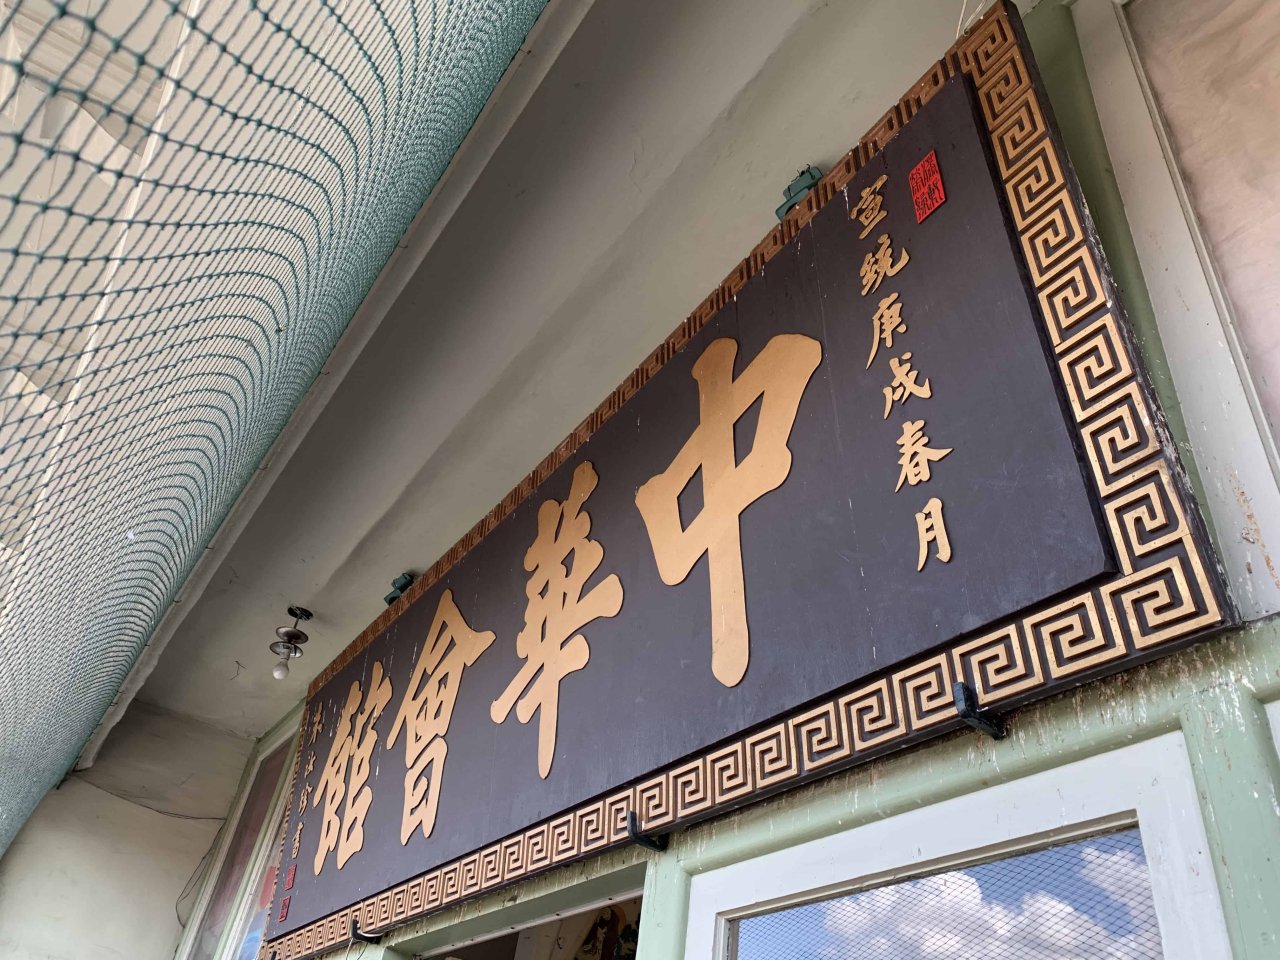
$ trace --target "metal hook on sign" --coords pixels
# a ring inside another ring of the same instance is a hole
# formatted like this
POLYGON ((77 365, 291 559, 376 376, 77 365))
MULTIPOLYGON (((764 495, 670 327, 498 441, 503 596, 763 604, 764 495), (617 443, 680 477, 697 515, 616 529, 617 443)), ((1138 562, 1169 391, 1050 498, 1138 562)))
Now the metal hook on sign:
POLYGON ((980 709, 976 692, 973 688, 963 681, 954 683, 953 698, 957 714, 965 723, 996 740, 1003 740, 1007 735, 1007 729, 1002 719, 987 711, 980 709))
POLYGON ((645 835, 640 832, 638 816, 634 810, 629 810, 627 816, 627 835, 631 841, 645 848, 658 852, 665 851, 668 845, 668 837, 664 835, 645 835))
POLYGON ((359 929, 358 918, 352 917, 351 921, 350 940, 367 944, 378 944, 381 939, 381 935, 372 935, 364 933, 359 929))

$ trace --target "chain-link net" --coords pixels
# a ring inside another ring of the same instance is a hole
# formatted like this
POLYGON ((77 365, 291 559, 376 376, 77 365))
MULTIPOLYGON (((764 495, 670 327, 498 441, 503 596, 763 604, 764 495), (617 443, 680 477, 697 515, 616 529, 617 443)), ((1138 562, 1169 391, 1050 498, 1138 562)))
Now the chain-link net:
POLYGON ((735 921, 736 952, 732 960, 938 960, 1158 960, 1163 956, 1145 856, 1138 831, 1130 830, 796 907, 735 921))
POLYGON ((546 0, 0 0, 0 853, 42 795, 71 765, 194 562, 304 393, 518 49, 546 0))

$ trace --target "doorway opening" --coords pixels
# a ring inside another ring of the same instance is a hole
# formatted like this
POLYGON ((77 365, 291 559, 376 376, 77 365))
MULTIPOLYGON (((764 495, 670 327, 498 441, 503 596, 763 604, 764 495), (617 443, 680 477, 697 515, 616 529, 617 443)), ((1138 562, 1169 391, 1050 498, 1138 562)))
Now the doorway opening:
POLYGON ((415 960, 633 960, 637 950, 641 898, 635 897, 560 916, 519 930, 462 946, 415 955, 415 960))

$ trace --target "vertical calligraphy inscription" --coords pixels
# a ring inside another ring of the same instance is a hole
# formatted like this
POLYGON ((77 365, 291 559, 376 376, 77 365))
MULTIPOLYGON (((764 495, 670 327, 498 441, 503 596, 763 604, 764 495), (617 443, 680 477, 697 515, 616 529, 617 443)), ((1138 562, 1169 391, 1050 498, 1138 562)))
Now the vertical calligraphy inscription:
POLYGON ((862 225, 862 229, 859 234, 859 239, 865 239, 872 229, 887 216, 887 212, 883 209, 883 197, 880 191, 888 180, 887 175, 881 174, 871 185, 864 187, 857 202, 853 207, 850 213, 850 218, 858 221, 862 225))
POLYGON ((865 367, 869 369, 881 346, 892 350, 895 334, 906 334, 907 326, 901 315, 902 307, 898 294, 894 292, 881 299, 872 320, 873 326, 873 338, 871 351, 865 367))
POLYGON ((516 638, 517 654, 526 661, 502 695, 491 704, 491 717, 495 723, 504 723, 514 704, 519 722, 526 723, 539 711, 538 767, 541 778, 549 776, 555 751, 560 683, 569 674, 585 667, 591 651, 585 637, 576 631, 597 618, 617 616, 623 601, 623 586, 616 574, 611 574, 583 596, 582 590, 603 561, 604 551, 598 541, 590 539, 591 517, 582 507, 597 485, 598 477, 592 464, 586 460, 575 469, 568 498, 563 502, 547 499, 538 510, 536 539, 525 555, 524 568, 532 573, 526 585, 527 603, 524 628, 516 638))
POLYGON ((893 377, 890 385, 883 388, 882 392, 885 399, 885 405, 882 419, 887 419, 895 403, 903 405, 912 397, 927 399, 932 397, 931 381, 927 378, 922 383, 918 382, 919 372, 911 364, 912 354, 909 350, 899 357, 891 358, 889 362, 893 377))
POLYGON ((495 633, 473 631, 454 602, 452 590, 446 589, 442 595, 403 699, 386 741, 387 749, 394 746, 403 730, 405 737, 405 763, 403 813, 400 838, 403 846, 419 827, 424 838, 429 837, 434 829, 444 766, 448 749, 446 737, 465 668, 471 666, 495 639, 495 633))
POLYGON ((954 451, 950 448, 934 448, 929 446, 930 439, 924 432, 925 420, 904 421, 901 434, 897 441, 900 454, 898 462, 901 467, 897 483, 894 489, 895 493, 901 490, 904 483, 914 486, 928 481, 931 477, 931 463, 941 460, 954 451))
POLYGON ((930 544, 935 545, 935 555, 940 562, 947 563, 951 558, 951 548, 943 514, 943 504, 939 498, 933 497, 927 501, 922 511, 915 515, 919 548, 917 560, 917 571, 923 570, 928 559, 930 544))
MULTIPOLYGON (((953 452, 952 448, 930 448, 924 420, 906 420, 897 439, 900 472, 893 492, 898 493, 905 483, 913 487, 930 481, 933 464, 953 452)), ((932 382, 927 376, 920 383, 920 373, 913 364, 913 354, 910 350, 888 360, 892 380, 882 390, 884 401, 882 419, 887 420, 896 405, 902 406, 914 397, 926 401, 933 397, 932 382)), ((935 556, 946 564, 952 556, 940 499, 933 496, 915 516, 917 547, 917 572, 924 569, 931 544, 935 546, 935 556)), ((865 255, 859 270, 862 297, 876 292, 884 281, 897 275, 911 260, 904 246, 895 259, 889 233, 880 234, 876 248, 865 255)), ((935 151, 931 151, 910 173, 909 181, 919 223, 946 200, 935 151)), ((889 292, 879 303, 871 319, 872 345, 865 369, 870 369, 882 345, 892 350, 895 334, 907 334, 907 325, 902 316, 903 305, 897 292, 889 292)), ((880 193, 889 179, 883 173, 868 187, 864 188, 849 217, 864 225, 858 239, 865 239, 871 228, 889 215, 880 193)))
POLYGON ((712 617, 712 672, 719 682, 731 688, 743 679, 750 659, 739 517, 750 504, 786 481, 792 460, 788 442, 803 393, 822 357, 820 342, 803 335, 783 334, 773 337, 736 380, 732 375, 738 347, 733 339, 721 338, 710 343, 691 369, 698 386, 699 424, 666 471, 648 480, 636 493, 636 503, 646 525, 661 578, 668 585, 681 584, 704 553, 708 556, 712 617), (758 399, 762 403, 750 452, 739 462, 735 448, 734 425, 758 399), (680 517, 679 496, 700 470, 702 477, 703 507, 686 529, 680 517))
POLYGON ((875 250, 866 254, 859 271, 862 284, 861 294, 865 296, 876 291, 884 280, 896 276, 910 261, 909 253, 904 249, 900 250, 895 261, 890 235, 880 234, 875 250))
POLYGON ((313 746, 323 729, 324 711, 324 706, 322 702, 317 702, 309 724, 308 737, 307 742, 308 746, 313 746))

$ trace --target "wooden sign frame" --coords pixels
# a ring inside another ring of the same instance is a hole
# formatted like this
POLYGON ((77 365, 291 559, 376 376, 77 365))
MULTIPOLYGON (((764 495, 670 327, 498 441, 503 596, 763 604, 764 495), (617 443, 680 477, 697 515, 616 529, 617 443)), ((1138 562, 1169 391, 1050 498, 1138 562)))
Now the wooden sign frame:
POLYGON ((958 680, 971 685, 982 708, 1007 710, 1044 694, 1178 649, 1235 619, 1221 575, 1180 464, 1130 338, 1102 250, 1088 230, 1082 195, 1057 132, 1015 7, 1001 0, 918 81, 682 324, 550 455, 316 678, 309 690, 313 695, 445 574, 559 467, 804 227, 953 75, 965 73, 973 82, 1027 270, 1117 561, 1117 573, 1103 582, 808 705, 764 726, 404 882, 269 942, 263 949, 278 960, 300 960, 349 941, 353 927, 372 934, 628 841, 627 819, 633 810, 644 833, 660 832, 710 816, 960 726, 951 691, 958 680))

